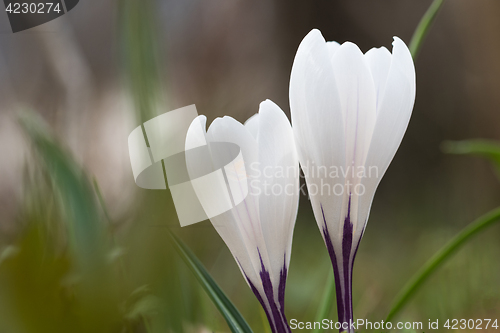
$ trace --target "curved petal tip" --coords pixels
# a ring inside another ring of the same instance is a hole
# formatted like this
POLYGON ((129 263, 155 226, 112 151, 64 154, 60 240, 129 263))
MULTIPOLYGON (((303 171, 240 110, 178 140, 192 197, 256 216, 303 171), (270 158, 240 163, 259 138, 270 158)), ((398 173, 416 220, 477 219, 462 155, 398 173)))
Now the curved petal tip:
POLYGON ((202 126, 203 129, 207 129, 206 128, 207 117, 204 115, 200 115, 198 116, 193 120, 196 120, 200 122, 202 126))
POLYGON ((396 50, 403 50, 403 51, 411 56, 411 54, 408 47, 405 42, 398 37, 396 36, 394 36, 392 46, 393 44, 393 51, 392 53, 394 54, 396 50))
POLYGON ((265 99, 267 100, 262 101, 259 106, 259 112, 260 112, 262 108, 277 107, 279 108, 279 106, 271 100, 269 99, 265 99))
POLYGON ((354 52, 362 54, 361 50, 360 49, 355 43, 348 41, 346 41, 340 45, 340 49, 344 50, 345 51, 354 52))
POLYGON ((398 59, 399 64, 400 63, 407 74, 407 75, 413 82, 415 79, 415 70, 413 58, 410 51, 408 47, 401 39, 394 35, 393 48, 392 53, 395 59, 398 59))
POLYGON ((326 42, 320 30, 316 29, 312 29, 303 39, 301 43, 303 43, 306 41, 318 41, 316 42, 322 41, 320 42, 326 43, 326 42))

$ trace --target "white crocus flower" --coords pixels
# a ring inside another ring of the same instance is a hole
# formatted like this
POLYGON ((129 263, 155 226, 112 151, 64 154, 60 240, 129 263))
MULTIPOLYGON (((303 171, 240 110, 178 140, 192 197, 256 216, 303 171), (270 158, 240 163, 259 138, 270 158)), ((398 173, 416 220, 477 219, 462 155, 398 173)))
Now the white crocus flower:
MULTIPOLYGON (((386 48, 373 48, 364 55, 355 44, 348 42, 341 45, 335 42, 326 42, 319 30, 312 30, 300 44, 292 68, 289 94, 293 126, 300 163, 304 172, 315 217, 329 252, 335 273, 339 322, 348 323, 353 318, 352 307, 352 267, 359 243, 363 235, 376 189, 398 148, 405 132, 412 112, 415 96, 415 70, 411 55, 406 45, 398 37, 394 38, 392 55, 386 48)), ((343 331, 354 332, 345 325, 343 331)))
POLYGON ((186 155, 187 165, 190 175, 197 174, 196 169, 203 164, 221 165, 232 159, 237 153, 231 152, 227 145, 217 146, 217 143, 233 144, 240 147, 244 165, 236 165, 235 172, 226 172, 225 176, 234 198, 240 195, 236 192, 244 193, 248 190, 247 196, 232 209, 209 219, 230 250, 250 287, 266 312, 272 331, 278 333, 291 332, 284 314, 284 297, 285 285, 290 258, 293 232, 298 208, 299 189, 299 167, 292 128, 288 119, 281 109, 271 101, 267 100, 260 104, 259 113, 250 118, 244 125, 230 117, 216 118, 206 132, 206 116, 200 116, 193 121, 187 135, 186 148, 199 146, 199 142, 206 142, 210 148, 210 161, 201 161, 186 155), (200 130, 204 138, 200 140, 200 130))

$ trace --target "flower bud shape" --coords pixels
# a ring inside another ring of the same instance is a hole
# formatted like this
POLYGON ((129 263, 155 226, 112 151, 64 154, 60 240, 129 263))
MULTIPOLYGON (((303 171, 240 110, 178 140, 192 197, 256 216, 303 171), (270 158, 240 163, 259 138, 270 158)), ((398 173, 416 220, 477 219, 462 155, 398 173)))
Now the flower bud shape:
POLYGON ((355 43, 347 42, 341 44, 325 41, 319 30, 312 30, 301 42, 295 57, 291 74, 289 92, 292 123, 300 163, 304 173, 315 218, 329 252, 335 275, 339 322, 344 323, 353 319, 351 289, 353 262, 366 225, 375 191, 397 150, 408 125, 415 99, 415 70, 411 54, 403 41, 394 36, 392 55, 385 47, 374 48, 363 54, 355 43))
MULTIPOLYGON (((299 194, 299 164, 291 125, 283 111, 273 102, 266 100, 260 104, 259 113, 251 117, 244 125, 230 117, 216 118, 205 133, 206 117, 200 116, 193 121, 187 133, 186 148, 192 148, 206 143, 210 148, 206 160, 200 161, 198 157, 186 156, 186 164, 190 175, 202 174, 197 169, 210 165, 225 165, 228 160, 234 160, 230 151, 223 146, 222 151, 217 143, 230 143, 240 148, 239 158, 229 167, 224 167, 224 178, 230 190, 234 208, 210 218, 211 222, 233 255, 246 281, 266 312, 273 333, 284 333, 291 332, 284 312, 284 293, 291 251, 293 231, 297 214, 299 194)), ((224 198, 210 198, 220 200, 224 198)))

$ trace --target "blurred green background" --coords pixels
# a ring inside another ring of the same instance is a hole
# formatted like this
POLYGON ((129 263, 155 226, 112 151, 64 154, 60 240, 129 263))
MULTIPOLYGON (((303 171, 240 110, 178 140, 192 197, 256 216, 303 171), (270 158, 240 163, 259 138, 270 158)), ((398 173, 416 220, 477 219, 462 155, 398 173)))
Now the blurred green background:
MULTIPOLYGON (((0 14, 0 333, 35 332, 228 332, 227 324, 169 242, 168 226, 190 247, 256 332, 268 332, 266 318, 229 252, 208 221, 180 228, 169 191, 146 191, 135 186, 128 156, 127 138, 132 129, 155 115, 194 103, 209 121, 227 114, 242 122, 255 113, 261 100, 272 99, 289 115, 288 82, 294 54, 302 38, 313 28, 319 28, 327 40, 356 42, 363 51, 383 45, 391 49, 392 36, 399 36, 407 43, 431 0, 274 1, 126 0, 112 1, 82 0, 75 9, 55 21, 12 35, 5 13, 0 14)), ((500 139, 500 1, 448 0, 443 6, 416 61, 417 97, 410 125, 401 146, 376 195, 368 226, 355 263, 353 287, 355 317, 378 321, 385 319, 393 298, 408 279, 443 244, 473 220, 500 203, 500 184, 490 163, 478 157, 447 155, 440 150, 442 141, 475 138, 500 139)), ((497 224, 468 243, 426 282, 397 319, 404 321, 500 318, 500 228, 497 224)), ((313 321, 332 268, 306 196, 301 198, 286 293, 286 311, 288 320, 313 321)), ((328 317, 337 319, 334 308, 328 317)))

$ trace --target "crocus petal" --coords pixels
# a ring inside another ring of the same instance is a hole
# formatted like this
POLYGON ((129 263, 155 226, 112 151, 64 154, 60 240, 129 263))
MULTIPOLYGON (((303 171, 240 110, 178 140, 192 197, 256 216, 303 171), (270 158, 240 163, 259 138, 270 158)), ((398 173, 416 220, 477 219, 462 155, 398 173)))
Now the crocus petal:
MULTIPOLYGON (((243 203, 238 205, 232 210, 211 219, 212 223, 247 274, 251 274, 250 267, 256 272, 260 271, 261 263, 259 257, 259 250, 265 252, 265 244, 260 227, 258 204, 258 197, 255 188, 252 188, 249 183, 248 192, 249 192, 243 203), (245 256, 247 253, 251 260, 251 266, 242 260, 245 256), (235 233, 239 233, 241 237, 235 237, 235 233), (231 227, 234 231, 227 230, 231 227)), ((237 144, 241 149, 247 175, 249 181, 257 177, 256 171, 248 167, 254 163, 258 163, 258 158, 257 143, 248 130, 241 123, 230 117, 216 118, 210 126, 207 133, 207 142, 228 142, 237 144)))
MULTIPOLYGON (((193 121, 187 135, 186 146, 196 147, 200 142, 215 143, 232 143, 241 148, 245 169, 244 177, 240 179, 241 175, 237 172, 233 176, 238 178, 237 185, 248 182, 248 196, 232 209, 210 219, 215 228, 230 250, 247 282, 264 309, 274 333, 286 333, 291 332, 284 313, 284 291, 290 257, 292 236, 297 211, 299 178, 298 161, 290 123, 280 108, 271 101, 266 101, 261 104, 259 114, 253 116, 243 125, 230 117, 218 118, 210 125, 204 141, 199 134, 199 126, 205 127, 206 118, 200 117, 193 121), (277 185, 277 190, 287 188, 291 195, 284 193, 266 192, 266 186, 277 185)), ((210 146, 209 153, 211 161, 202 161, 206 164, 221 165, 221 160, 230 160, 232 151, 217 151, 216 146, 210 146)), ((187 155, 188 170, 196 170, 199 166, 191 164, 201 161, 190 161, 187 155)), ((242 192, 244 188, 230 187, 233 195, 238 191, 242 192)), ((230 186, 230 173, 226 171, 226 176, 230 186)))
MULTIPOLYGON (((262 192, 259 198, 259 208, 263 233, 270 262, 270 269, 275 272, 274 276, 280 276, 276 273, 287 269, 290 258, 293 230, 297 213, 299 194, 299 168, 292 129, 287 118, 281 109, 273 101, 268 100, 260 103, 259 118, 258 144, 259 158, 259 184, 262 192)), ((281 281, 273 281, 273 286, 278 287, 281 281)))
POLYGON ((337 295, 337 306, 340 322, 348 322, 353 319, 352 306, 352 268, 357 249, 365 227, 374 193, 379 182, 399 146, 409 120, 415 95, 415 76, 412 58, 406 46, 401 40, 395 38, 392 56, 386 48, 372 49, 364 55, 355 44, 347 42, 340 46, 336 43, 325 43, 319 32, 313 30, 304 39, 299 47, 293 66, 290 84, 290 100, 293 126, 301 164, 304 172, 315 217, 328 249, 334 270, 337 295), (312 186, 323 189, 323 185, 342 185, 343 196, 334 193, 311 193, 312 186), (309 164, 328 169, 342 168, 342 174, 336 175, 308 171, 309 164))
POLYGON ((260 104, 258 123, 258 127, 259 181, 254 184, 260 188, 259 208, 262 231, 265 240, 268 258, 270 265, 266 268, 269 275, 269 281, 264 272, 260 272, 264 286, 266 297, 271 306, 270 310, 278 332, 287 330, 287 325, 284 313, 284 293, 291 251, 292 237, 297 213, 299 194, 298 190, 299 184, 299 172, 298 161, 292 129, 287 118, 281 109, 269 99, 260 104))
POLYGON ((346 183, 344 190, 343 209, 341 219, 346 217, 350 209, 350 222, 356 231, 357 215, 357 196, 353 195, 351 200, 351 193, 356 190, 357 186, 362 181, 358 176, 358 168, 364 168, 366 158, 372 137, 376 119, 376 105, 375 88, 371 72, 360 49, 353 43, 345 42, 338 50, 332 59, 332 64, 339 93, 344 122, 345 134, 345 150, 346 162, 343 166, 347 174, 346 183), (346 206, 350 203, 351 207, 346 206))
POLYGON ((258 131, 259 127, 259 115, 260 114, 256 113, 247 120, 244 124, 245 128, 251 133, 255 140, 257 140, 258 131))
MULTIPOLYGON (((377 187, 381 179, 385 173, 397 150, 402 140, 410 119, 415 99, 415 70, 412 58, 409 50, 402 40, 395 36, 393 44, 393 51, 390 68, 388 72, 386 84, 379 103, 378 108, 377 120, 370 148, 366 162, 366 168, 376 167, 376 175, 372 175, 363 179, 366 192, 360 199, 359 216, 366 223, 373 198, 377 187)), ((361 236, 362 230, 358 230, 356 238, 361 236)))
POLYGON ((392 54, 384 47, 379 48, 373 48, 368 51, 365 55, 366 60, 370 68, 375 86, 376 94, 377 106, 379 102, 385 91, 385 87, 389 70, 390 69, 392 54))
POLYGON ((339 49, 340 45, 338 42, 332 41, 327 41, 326 44, 330 58, 332 58, 338 49, 339 49))
POLYGON ((368 165, 378 165, 381 176, 385 173, 401 142, 409 122, 415 98, 415 70, 411 55, 406 45, 399 38, 395 37, 393 45, 393 52, 385 86, 382 92, 378 108, 377 121, 368 157, 366 161, 368 165))
POLYGON ((305 175, 315 218, 321 230, 325 227, 322 216, 326 216, 326 220, 335 223, 341 214, 342 200, 329 200, 331 193, 322 192, 324 188, 334 189, 336 185, 344 186, 345 179, 343 174, 339 172, 338 177, 329 177, 330 166, 345 166, 345 158, 344 122, 339 95, 332 66, 331 56, 324 38, 318 30, 312 30, 300 44, 292 68, 289 94, 293 128, 300 162, 305 175), (322 200, 329 203, 321 209, 322 200))
POLYGON ((290 83, 290 104, 293 111, 292 116, 292 124, 298 143, 299 158, 303 160, 306 154, 325 165, 338 162, 337 158, 331 156, 332 154, 325 154, 324 151, 343 151, 344 147, 342 120, 339 98, 331 64, 329 52, 324 39, 318 30, 312 30, 303 40, 299 46, 292 68, 290 83), (318 137, 324 139, 319 141, 318 137))
MULTIPOLYGON (((260 229, 258 209, 258 202, 255 195, 249 193, 244 202, 231 210, 210 219, 212 223, 241 267, 245 268, 246 274, 256 280, 261 265, 257 247, 266 247, 260 229)), ((243 125, 230 117, 216 118, 205 135, 206 143, 223 142, 234 143, 240 147, 244 162, 250 164, 256 162, 258 157, 256 141, 243 125)), ((205 130, 206 117, 200 116, 191 123, 186 139, 186 147, 199 141, 199 125, 205 130)), ((212 154, 207 161, 190 160, 186 161, 190 175, 196 175, 201 164, 221 165, 218 159, 231 160, 231 157, 216 155, 212 154)), ((245 168, 250 177, 255 177, 251 169, 245 168)), ((248 187, 250 193, 252 189, 248 187)))

